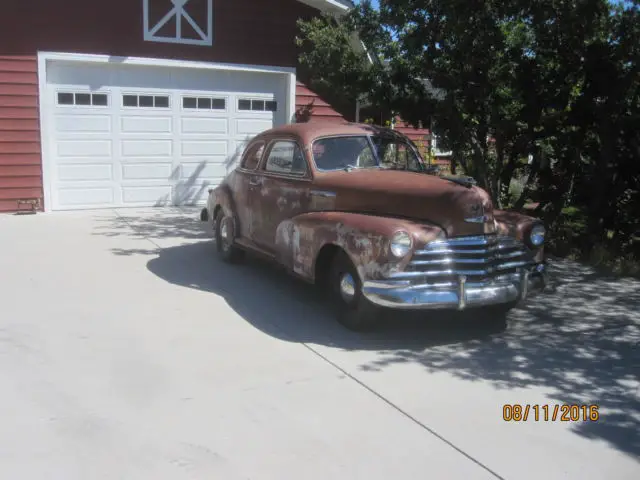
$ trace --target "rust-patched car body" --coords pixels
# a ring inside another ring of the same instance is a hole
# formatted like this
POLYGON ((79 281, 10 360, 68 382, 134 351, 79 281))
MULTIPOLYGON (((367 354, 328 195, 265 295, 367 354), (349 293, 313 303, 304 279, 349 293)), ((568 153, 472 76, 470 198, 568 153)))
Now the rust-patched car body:
POLYGON ((529 295, 543 289, 546 282, 544 255, 544 228, 539 220, 518 213, 495 210, 488 194, 472 182, 427 174, 425 164, 412 143, 404 136, 392 130, 357 124, 336 125, 307 123, 274 128, 254 137, 245 149, 239 164, 209 196, 203 219, 210 221, 215 231, 219 252, 226 260, 233 260, 247 250, 259 253, 275 261, 297 276, 309 282, 327 283, 341 305, 343 323, 350 328, 362 328, 372 323, 376 306, 407 309, 454 308, 498 306, 506 310, 529 295))

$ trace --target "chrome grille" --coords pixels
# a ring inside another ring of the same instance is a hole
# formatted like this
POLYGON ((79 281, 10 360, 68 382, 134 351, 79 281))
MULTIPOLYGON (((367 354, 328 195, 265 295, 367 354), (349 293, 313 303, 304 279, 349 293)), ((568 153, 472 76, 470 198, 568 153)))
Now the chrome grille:
POLYGON ((511 237, 492 235, 456 237, 445 240, 431 242, 422 249, 414 252, 411 260, 404 271, 392 274, 391 279, 406 280, 413 284, 419 283, 440 284, 444 286, 457 282, 460 276, 465 276, 469 282, 482 281, 512 276, 517 273, 520 268, 533 264, 533 253, 527 246, 511 237))

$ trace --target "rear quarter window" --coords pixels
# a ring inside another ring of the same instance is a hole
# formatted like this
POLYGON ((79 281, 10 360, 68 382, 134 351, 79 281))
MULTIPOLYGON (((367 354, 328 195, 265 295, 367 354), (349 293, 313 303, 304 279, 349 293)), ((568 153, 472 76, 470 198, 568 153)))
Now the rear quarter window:
POLYGON ((241 167, 247 169, 251 170, 255 170, 257 167, 264 151, 265 146, 264 142, 259 142, 248 147, 248 148, 244 155, 241 163, 241 167))

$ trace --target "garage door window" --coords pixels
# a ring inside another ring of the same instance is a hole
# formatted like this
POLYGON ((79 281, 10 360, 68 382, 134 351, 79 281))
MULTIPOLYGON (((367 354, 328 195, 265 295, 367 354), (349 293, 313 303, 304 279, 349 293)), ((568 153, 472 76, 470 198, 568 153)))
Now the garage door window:
POLYGON ((103 93, 72 92, 57 92, 57 105, 62 106, 108 106, 108 95, 103 93))
POLYGON ((169 108, 170 105, 169 100, 169 96, 161 95, 137 95, 130 94, 122 96, 122 103, 123 107, 132 107, 155 108, 169 108))
POLYGON ((211 110, 226 110, 226 101, 224 98, 202 97, 183 97, 183 108, 186 109, 211 110))
POLYGON ((254 99, 239 99, 238 104, 238 110, 243 111, 266 111, 273 112, 277 111, 277 102, 275 101, 260 100, 254 99))

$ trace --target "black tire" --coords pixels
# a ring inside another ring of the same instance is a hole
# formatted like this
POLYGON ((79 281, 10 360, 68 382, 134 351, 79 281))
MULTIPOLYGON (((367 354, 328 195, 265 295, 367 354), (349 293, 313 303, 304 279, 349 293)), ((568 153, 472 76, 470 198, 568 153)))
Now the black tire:
POLYGON ((216 249, 221 259, 228 263, 239 263, 244 257, 244 251, 234 245, 233 240, 235 238, 234 225, 233 219, 225 215, 221 209, 216 215, 214 229, 215 227, 215 237, 216 249))
POLYGON ((508 314, 516 305, 516 303, 504 303, 506 304, 501 304, 485 307, 481 310, 483 324, 489 327, 502 328, 506 328, 508 321, 508 314))
POLYGON ((333 259, 328 279, 328 286, 332 304, 336 312, 338 322, 349 330, 360 332, 371 331, 380 323, 380 309, 366 299, 362 293, 362 285, 357 270, 347 255, 342 251, 337 253, 333 259), (352 295, 341 294, 341 284, 343 280, 352 285, 352 295))

